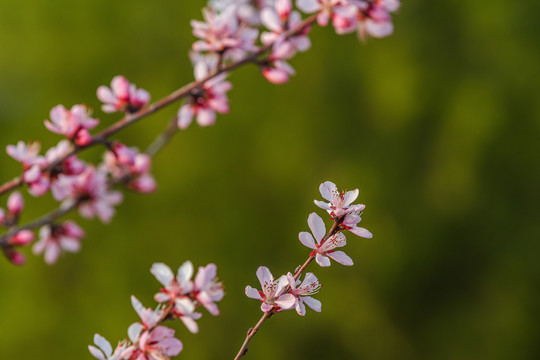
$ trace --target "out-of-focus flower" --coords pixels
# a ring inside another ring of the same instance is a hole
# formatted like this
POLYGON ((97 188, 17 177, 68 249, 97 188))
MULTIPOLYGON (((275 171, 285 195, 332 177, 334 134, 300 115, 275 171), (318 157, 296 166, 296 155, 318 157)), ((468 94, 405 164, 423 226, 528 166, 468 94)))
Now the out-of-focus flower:
POLYGON ((44 253, 45 262, 50 265, 55 263, 62 250, 68 252, 74 253, 80 251, 80 241, 85 235, 83 230, 76 224, 72 221, 67 221, 60 225, 46 225, 41 228, 39 234, 40 240, 34 244, 32 250, 35 255, 38 255, 44 253))
POLYGON ((272 310, 278 311, 291 309, 295 305, 296 301, 295 297, 291 294, 283 294, 288 284, 287 277, 284 275, 275 280, 268 268, 264 266, 258 268, 256 273, 261 285, 262 291, 255 289, 248 285, 245 289, 246 295, 250 298, 256 299, 261 301, 261 310, 266 313, 272 310))
POLYGON ((219 310, 215 302, 221 301, 224 296, 223 284, 217 280, 217 266, 211 263, 204 267, 199 267, 194 283, 194 291, 195 299, 199 301, 211 314, 215 316, 219 315, 219 310))
MULTIPOLYGON (((226 73, 217 76, 207 81, 199 88, 192 91, 189 102, 181 107, 178 112, 178 127, 183 130, 190 125, 194 116, 197 118, 197 123, 201 126, 207 126, 215 124, 216 112, 224 114, 229 112, 229 106, 226 94, 232 87, 230 82, 225 81, 226 73)), ((210 69, 207 61, 196 62, 194 70, 195 79, 199 81, 207 77, 210 73, 210 69)))
POLYGON ((97 95, 98 99, 105 103, 102 107, 102 110, 107 113, 119 111, 130 113, 136 112, 146 105, 150 99, 149 93, 145 90, 136 88, 135 84, 131 84, 124 76, 119 75, 114 77, 111 82, 111 87, 101 86, 97 89, 97 95))
POLYGON ((185 296, 183 297, 175 299, 175 305, 173 309, 173 314, 181 320, 190 332, 195 333, 199 331, 198 325, 195 320, 201 319, 202 314, 194 311, 195 309, 195 305, 191 299, 185 296))
POLYGON ((288 59, 293 56, 295 51, 293 46, 290 42, 278 41, 272 46, 272 53, 269 55, 267 63, 262 70, 263 76, 270 82, 276 84, 283 84, 289 80, 289 76, 295 74, 294 69, 283 59, 288 59))
POLYGON ((122 201, 122 193, 115 191, 110 191, 107 181, 107 176, 105 172, 96 170, 93 166, 88 166, 83 173, 73 176, 59 175, 56 186, 53 189, 53 194, 56 200, 60 201, 64 200, 63 206, 67 207, 74 203, 78 203, 79 212, 83 217, 88 218, 98 217, 105 223, 110 221, 115 212, 114 207, 122 201))
POLYGON ((107 151, 104 156, 104 162, 100 169, 109 172, 116 182, 123 182, 131 189, 141 193, 146 193, 153 192, 156 188, 156 183, 154 179, 149 173, 150 169, 151 159, 149 155, 143 153, 139 153, 138 149, 128 147, 120 142, 114 142, 111 147, 111 151, 107 151))
POLYGON ((19 191, 14 191, 9 197, 7 203, 7 208, 10 213, 14 217, 18 216, 20 214, 24 207, 24 201, 22 196, 19 191))
POLYGON ((274 0, 211 0, 208 5, 220 13, 230 8, 234 11, 240 22, 253 26, 261 23, 260 16, 261 10, 272 5, 274 0))
POLYGON ((31 243, 34 239, 34 234, 32 231, 28 230, 22 230, 20 231, 19 231, 8 240, 9 244, 17 246, 25 246, 31 243))
POLYGON ((186 261, 179 267, 176 278, 170 268, 170 267, 162 263, 154 263, 151 268, 150 271, 164 287, 154 297, 155 300, 160 303, 171 301, 173 301, 183 295, 189 294, 193 288, 193 284, 191 280, 193 273, 193 266, 190 261, 186 261))
POLYGON ((306 13, 312 13, 317 12, 317 21, 320 26, 326 26, 330 19, 337 33, 342 34, 349 33, 355 30, 359 11, 358 6, 350 0, 297 0, 297 5, 299 9, 306 13))
POLYGON ((165 360, 170 357, 178 355, 182 351, 183 347, 182 342, 174 337, 175 331, 164 326, 158 326, 150 330, 145 332, 139 337, 138 346, 140 351, 139 356, 136 357, 137 360, 165 360))
POLYGON ((236 11, 236 7, 231 6, 218 13, 212 8, 207 8, 203 9, 204 22, 194 20, 190 21, 193 28, 193 35, 201 39, 193 44, 193 50, 199 52, 206 52, 221 53, 226 58, 230 58, 236 60, 244 56, 247 51, 254 51, 258 48, 254 45, 258 35, 258 30, 250 27, 244 26, 239 24, 236 11))
POLYGON ((75 105, 68 111, 63 105, 59 105, 50 110, 50 115, 51 121, 45 120, 45 126, 51 131, 65 136, 79 145, 83 146, 89 144, 91 140, 91 136, 88 131, 98 125, 99 120, 90 117, 89 110, 83 105, 75 105))
POLYGON ((290 288, 290 293, 294 295, 296 299, 295 308, 298 314, 304 316, 306 312, 304 303, 306 304, 315 311, 320 312, 321 310, 321 302, 311 297, 313 295, 319 292, 321 285, 316 276, 312 273, 308 273, 306 274, 302 283, 301 284, 299 280, 295 280, 292 274, 288 272, 287 277, 290 288))
POLYGON ((319 207, 327 211, 333 217, 339 217, 348 213, 354 213, 361 212, 366 206, 362 204, 356 205, 350 205, 355 201, 358 196, 359 191, 357 189, 350 191, 345 191, 339 192, 335 184, 329 181, 326 181, 320 185, 319 189, 321 194, 329 203, 326 203, 322 201, 314 200, 314 203, 319 207))
POLYGON ((393 33, 393 27, 392 18, 390 13, 397 11, 400 6, 400 0, 373 0, 371 1, 358 1, 360 10, 358 16, 358 35, 363 41, 368 35, 378 38, 389 36, 393 33))
POLYGON ((349 266, 353 265, 352 259, 342 251, 336 251, 335 248, 346 246, 346 237, 341 233, 334 234, 324 241, 326 230, 323 220, 315 213, 311 213, 308 218, 308 224, 313 234, 313 235, 307 232, 299 232, 299 238, 300 242, 307 247, 313 250, 309 256, 315 256, 316 261, 320 266, 325 267, 330 266, 330 258, 343 265, 349 266))
POLYGON ((91 345, 87 346, 92 356, 93 356, 99 360, 124 360, 129 359, 134 349, 134 346, 128 346, 124 344, 119 344, 113 353, 112 347, 108 340, 98 334, 94 334, 94 342, 95 346, 91 345))
POLYGON ((135 296, 131 296, 132 306, 139 316, 142 322, 137 322, 132 324, 128 329, 128 335, 132 342, 135 343, 137 342, 143 331, 153 328, 162 320, 163 314, 163 310, 154 310, 150 308, 145 308, 141 303, 135 296))
POLYGON ((23 167, 23 180, 29 187, 29 192, 35 196, 40 196, 45 194, 49 188, 49 180, 47 174, 42 173, 42 169, 46 167, 48 163, 45 157, 39 155, 40 148, 40 144, 37 142, 26 144, 20 140, 15 147, 13 144, 6 147, 6 152, 13 158, 21 163, 23 167))
MULTIPOLYGON (((263 32, 261 35, 261 41, 264 45, 268 45, 274 43, 280 39, 287 30, 292 29, 299 25, 302 21, 300 13, 296 11, 291 11, 291 4, 290 0, 286 0, 282 1, 277 1, 274 7, 268 7, 262 10, 261 16, 262 22, 271 32, 263 32)), ((296 35, 282 40, 291 44, 294 49, 298 51, 306 51, 310 48, 311 44, 309 37, 307 35, 310 29, 309 27, 306 27, 296 35)))

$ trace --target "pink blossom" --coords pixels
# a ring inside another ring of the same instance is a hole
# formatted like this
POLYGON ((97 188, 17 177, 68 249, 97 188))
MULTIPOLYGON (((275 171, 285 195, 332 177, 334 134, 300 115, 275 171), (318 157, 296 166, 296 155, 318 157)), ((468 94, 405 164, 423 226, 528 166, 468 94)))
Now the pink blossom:
POLYGON ((254 44, 258 34, 258 30, 250 27, 239 25, 235 7, 231 6, 218 13, 213 8, 207 8, 203 9, 204 22, 192 20, 191 24, 193 28, 193 35, 201 39, 193 44, 193 50, 199 52, 207 52, 222 53, 225 58, 230 58, 237 60, 244 56, 245 52, 250 51, 255 51, 257 48, 254 44))
POLYGON ((104 156, 104 162, 100 169, 109 172, 115 181, 120 182, 124 182, 129 188, 142 193, 148 193, 154 191, 156 187, 155 179, 149 174, 151 159, 149 155, 141 153, 135 148, 130 148, 121 143, 116 142, 111 145, 111 151, 106 152, 104 156))
POLYGON ((139 316, 142 322, 135 323, 130 326, 131 329, 133 327, 132 331, 128 330, 128 335, 130 335, 130 339, 134 342, 132 338, 132 334, 139 334, 140 336, 140 331, 155 327, 162 320, 163 314, 163 310, 157 310, 155 311, 150 308, 145 308, 141 303, 135 296, 131 296, 132 306, 139 316))
POLYGON ((299 238, 300 242, 307 247, 313 250, 309 256, 315 256, 316 261, 320 266, 325 267, 330 266, 330 258, 343 265, 349 266, 353 265, 352 259, 342 251, 336 251, 335 248, 346 246, 346 238, 342 233, 338 233, 325 240, 326 229, 323 220, 315 213, 311 213, 308 218, 308 224, 313 234, 313 235, 307 232, 299 232, 299 238))
POLYGON ((183 346, 182 342, 174 337, 175 331, 164 326, 158 326, 150 330, 144 332, 140 337, 138 343, 139 349, 142 353, 135 359, 140 360, 164 360, 177 355, 182 351, 183 346))
POLYGON ((64 135, 69 139, 82 146, 89 144, 91 137, 88 131, 98 125, 99 120, 90 117, 89 110, 83 105, 75 105, 68 111, 64 106, 59 105, 50 110, 50 115, 51 121, 45 120, 45 126, 52 132, 64 135))
POLYGON ((99 360, 124 360, 129 359, 134 349, 134 346, 128 346, 124 344, 119 344, 117 348, 113 352, 111 344, 105 338, 98 334, 94 334, 94 344, 97 346, 89 345, 88 348, 92 355, 99 360))
POLYGON ((369 35, 378 38, 384 37, 393 34, 393 25, 390 13, 398 10, 400 5, 399 0, 375 0, 370 2, 362 1, 364 3, 358 16, 358 34, 361 39, 365 39, 369 35))
POLYGON ((260 25, 260 12, 265 8, 273 5, 273 0, 211 0, 208 5, 220 13, 230 8, 234 11, 240 22, 250 25, 260 25))
POLYGON ((24 265, 26 263, 26 259, 24 255, 22 253, 11 250, 7 251, 4 249, 6 256, 11 263, 15 265, 20 266, 24 265))
POLYGON ((54 164, 60 160, 64 159, 51 170, 51 178, 55 178, 58 174, 73 175, 77 175, 83 172, 86 167, 85 163, 74 155, 64 158, 73 151, 73 145, 67 140, 62 140, 54 147, 48 149, 45 155, 48 164, 54 164))
POLYGON ((55 263, 62 250, 67 252, 74 253, 80 251, 80 241, 85 235, 83 230, 78 225, 72 221, 67 221, 60 225, 46 225, 41 228, 39 233, 40 237, 39 241, 35 243, 32 249, 33 252, 36 256, 44 252, 45 262, 50 265, 55 263))
POLYGON ((224 296, 223 284, 217 280, 217 266, 212 263, 204 267, 199 267, 194 283, 194 289, 195 299, 199 301, 211 314, 215 316, 219 315, 219 310, 215 302, 221 301, 224 296))
POLYGON ((356 27, 359 9, 358 6, 351 1, 347 0, 297 0, 297 5, 299 9, 306 13, 311 13, 318 12, 317 21, 320 26, 326 26, 331 18, 334 28, 338 34, 343 34, 352 32, 356 27))
POLYGON ((272 275, 268 268, 264 266, 258 268, 256 273, 262 287, 262 291, 255 289, 248 285, 245 289, 246 295, 250 298, 256 299, 261 301, 261 310, 266 313, 273 310, 278 311, 291 309, 295 305, 296 299, 292 294, 283 294, 288 284, 287 277, 284 275, 276 280, 272 275))
MULTIPOLYGON (((224 81, 227 74, 221 74, 203 83, 201 87, 192 91, 189 103, 182 106, 178 112, 178 127, 185 130, 191 123, 194 116, 197 116, 197 121, 200 126, 207 126, 215 124, 216 112, 223 114, 229 112, 229 106, 226 94, 232 87, 231 83, 224 81)), ((194 70, 195 78, 198 81, 205 79, 210 73, 208 62, 196 62, 194 70)))
POLYGON ((310 29, 309 27, 306 27, 297 35, 284 40, 283 35, 288 29, 296 28, 302 21, 300 13, 294 11, 287 13, 286 8, 282 9, 278 8, 278 3, 276 3, 276 8, 266 7, 261 14, 262 23, 272 32, 263 32, 261 35, 261 42, 265 45, 269 45, 278 41, 278 40, 289 43, 291 44, 293 49, 299 51, 306 51, 312 46, 309 38, 307 35, 310 29))
POLYGON ((119 75, 113 78, 111 82, 111 87, 101 86, 97 89, 97 96, 101 101, 105 103, 102 107, 103 112, 110 113, 120 111, 131 113, 137 112, 149 102, 150 96, 146 90, 142 89, 137 89, 135 85, 130 83, 124 76, 119 75))
POLYGON ((39 155, 40 149, 41 147, 39 142, 35 142, 26 144, 22 141, 18 141, 17 145, 7 145, 6 150, 7 154, 22 164, 24 170, 28 170, 30 168, 35 165, 43 166, 47 164, 43 157, 39 155))
POLYGON ((356 205, 350 205, 355 201, 358 196, 359 191, 357 189, 350 191, 345 191, 339 192, 335 184, 329 181, 326 181, 320 185, 319 189, 321 194, 329 203, 326 203, 322 201, 314 200, 314 203, 319 207, 327 211, 333 217, 339 217, 348 213, 361 212, 366 206, 362 204, 356 205))
POLYGON ((306 304, 315 311, 320 312, 321 310, 321 305, 320 301, 313 298, 310 296, 319 292, 321 285, 318 280, 316 276, 312 273, 308 273, 306 274, 302 283, 301 284, 299 280, 295 280, 292 274, 288 272, 287 277, 290 288, 290 293, 295 296, 296 301, 295 306, 296 311, 299 315, 304 316, 306 312, 304 303, 306 304))
POLYGON ((263 67, 262 73, 269 82, 276 84, 281 84, 286 82, 289 80, 289 76, 295 74, 294 69, 283 59, 287 59, 293 56, 295 51, 294 46, 290 42, 278 41, 272 46, 272 52, 268 58, 267 65, 263 67))
POLYGON ((64 200, 63 207, 71 206, 74 202, 78 204, 79 213, 86 218, 98 217, 105 223, 110 221, 115 212, 114 207, 122 201, 122 193, 115 191, 110 191, 107 179, 107 173, 97 170, 93 167, 89 166, 81 174, 73 176, 68 176, 61 174, 58 176, 57 185, 53 190, 53 194, 56 200, 60 201, 64 200))
POLYGON ((341 229, 345 229, 358 236, 365 238, 372 238, 372 233, 366 229, 362 227, 355 226, 361 221, 361 217, 355 213, 348 213, 345 217, 341 225, 341 229))
POLYGON ((191 280, 193 273, 193 264, 189 261, 185 261, 179 268, 176 277, 174 275, 170 267, 162 263, 154 263, 151 268, 150 271, 164 287, 154 297, 156 301, 160 303, 173 301, 183 295, 189 294, 193 288, 193 284, 191 280))

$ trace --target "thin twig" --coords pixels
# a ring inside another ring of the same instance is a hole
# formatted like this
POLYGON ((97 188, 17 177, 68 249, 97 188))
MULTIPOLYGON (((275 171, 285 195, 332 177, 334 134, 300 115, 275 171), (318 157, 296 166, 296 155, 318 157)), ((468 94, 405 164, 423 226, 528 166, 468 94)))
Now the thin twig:
MULTIPOLYGON (((247 333, 246 337, 241 347, 234 360, 238 360, 246 354, 248 350, 248 346, 251 340, 255 335, 259 329, 267 319, 274 314, 273 310, 266 313, 265 312, 254 327, 249 329, 247 333)), ((321 244, 334 235, 341 231, 340 225, 343 220, 343 216, 342 218, 335 219, 334 223, 332 227, 321 241, 321 244)), ((299 267, 296 271, 293 276, 296 281, 299 278, 308 265, 315 259, 316 256, 310 255, 303 265, 299 267)), ((288 286, 283 290, 283 293, 287 293, 290 289, 290 285, 286 285, 288 286)))
POLYGON ((177 117, 172 117, 169 122, 165 131, 160 134, 148 147, 145 152, 148 156, 154 157, 172 138, 179 130, 177 123, 177 117))

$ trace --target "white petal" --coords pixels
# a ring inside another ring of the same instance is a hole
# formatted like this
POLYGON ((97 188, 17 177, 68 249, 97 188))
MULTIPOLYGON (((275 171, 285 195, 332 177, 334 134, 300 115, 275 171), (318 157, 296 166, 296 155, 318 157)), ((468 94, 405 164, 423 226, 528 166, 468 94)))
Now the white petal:
POLYGON ((306 296, 302 297, 303 302, 305 302, 309 307, 315 311, 320 312, 321 312, 321 307, 322 305, 320 301, 309 296, 306 296))
POLYGON ((299 239, 301 243, 307 247, 312 249, 316 249, 315 241, 314 241, 313 237, 310 233, 306 232, 300 232, 299 235, 299 239))
POLYGON ((191 279, 192 276, 194 271, 193 264, 188 260, 181 265, 178 270, 177 277, 178 282, 181 284, 191 279))
POLYGON ((191 105, 187 104, 182 106, 179 110, 178 115, 178 120, 177 124, 180 129, 185 129, 189 126, 192 121, 193 115, 193 111, 191 105))
POLYGON ((201 126, 209 126, 214 124, 215 123, 216 115, 215 111, 209 108, 201 108, 198 112, 197 119, 197 123, 201 126))
POLYGON ((358 188, 354 190, 345 192, 344 201, 343 207, 348 207, 351 203, 355 201, 358 196, 359 192, 358 188))
POLYGON ((330 204, 322 201, 314 200, 315 205, 316 205, 322 209, 327 210, 332 210, 330 204))
POLYGON ((266 303, 267 302, 262 302, 264 303, 261 303, 261 310, 266 313, 272 310, 273 308, 273 306, 266 303))
POLYGON ((324 199, 328 200, 328 201, 332 202, 333 198, 333 193, 337 192, 337 188, 335 184, 329 181, 326 181, 320 185, 319 190, 324 199))
POLYGON ((151 267, 150 271, 163 286, 168 287, 171 283, 174 278, 174 275, 170 267, 163 263, 154 263, 151 267))
POLYGON ((354 264, 352 259, 342 251, 334 251, 336 252, 327 253, 326 255, 334 260, 339 263, 346 266, 351 266, 354 264))
POLYGON ((273 281, 273 277, 271 273, 268 268, 264 266, 261 266, 257 269, 256 274, 257 276, 261 285, 264 289, 264 284, 273 281))
POLYGON ((99 360, 106 360, 106 359, 101 351, 95 347, 91 345, 89 345, 88 348, 90 352, 92 355, 93 356, 99 360))
POLYGON ((302 316, 304 316, 306 312, 305 306, 304 305, 302 301, 297 301, 295 305, 295 308, 298 314, 302 316))
POLYGON ((180 319, 191 333, 198 333, 199 330, 198 325, 195 320, 191 318, 186 316, 181 316, 180 319))
POLYGON ((371 232, 364 228, 360 227, 355 227, 349 230, 349 231, 358 236, 370 239, 373 236, 371 232))
POLYGON ((250 298, 256 299, 259 300, 263 300, 258 290, 250 286, 246 286, 245 291, 246 295, 250 298))
POLYGON ((308 224, 315 238, 319 244, 326 234, 326 230, 324 222, 320 216, 315 213, 311 213, 308 218, 308 224))
POLYGON ((112 348, 109 342, 102 336, 98 334, 95 334, 94 338, 94 342, 99 348, 103 350, 104 354, 109 358, 112 354, 112 348))
POLYGON ((265 7, 261 12, 261 21, 265 27, 266 26, 269 29, 273 31, 279 32, 281 31, 282 23, 280 18, 276 11, 274 9, 267 7, 265 7))
POLYGON ((331 265, 330 260, 327 256, 322 255, 318 253, 316 255, 316 262, 322 267, 327 267, 331 265))
POLYGON ((138 340, 143 329, 143 325, 142 324, 137 322, 138 323, 134 323, 128 327, 128 336, 131 341, 131 342, 136 343, 138 340))
POLYGON ((320 3, 316 0, 297 0, 297 4, 296 4, 299 9, 306 13, 312 13, 318 11, 321 7, 320 3))
POLYGON ((141 318, 144 315, 145 309, 141 303, 136 297, 132 295, 131 298, 132 305, 134 309, 141 318))
POLYGON ((284 310, 288 310, 293 308, 294 307, 296 302, 296 298, 291 294, 283 294, 274 302, 284 310))

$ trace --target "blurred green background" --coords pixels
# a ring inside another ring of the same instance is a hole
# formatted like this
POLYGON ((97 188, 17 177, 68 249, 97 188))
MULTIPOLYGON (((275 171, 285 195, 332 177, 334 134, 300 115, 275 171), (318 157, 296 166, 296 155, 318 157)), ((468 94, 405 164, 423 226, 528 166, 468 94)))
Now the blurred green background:
MULTIPOLYGON (((361 45, 354 35, 339 37, 329 28, 312 31, 313 49, 291 61, 298 73, 288 85, 269 85, 254 66, 232 73, 231 113, 207 129, 193 126, 178 135, 153 163, 160 190, 152 195, 129 194, 108 227, 96 221, 78 221, 88 231, 80 254, 64 256, 53 268, 28 253, 28 264, 20 269, 0 260, 0 359, 91 359, 87 349, 96 331, 113 342, 126 336, 127 327, 137 319, 128 299, 132 293, 150 307, 159 284, 148 271, 153 262, 165 262, 175 269, 188 258, 198 267, 214 261, 228 293, 219 305, 222 314, 216 318, 204 313, 198 335, 190 334, 179 322, 172 325, 185 345, 179 359, 233 359, 247 330, 260 316, 259 303, 244 296, 245 285, 259 285, 254 273, 259 265, 267 265, 275 275, 293 270, 308 254, 297 238, 298 231, 306 231, 309 212, 323 213, 311 201, 319 199, 318 184, 329 179, 341 187, 360 189, 359 201, 368 205, 361 223, 375 234, 372 241, 351 236, 346 251, 355 261, 355 267, 311 268, 324 285, 318 296, 324 306, 321 314, 309 310, 304 319, 291 310, 271 319, 252 342, 248 359, 523 359, 540 359, 540 209, 540 98, 538 67, 540 63, 538 2, 478 1, 459 0, 447 2, 407 0, 395 18, 395 35, 361 45)), ((186 53, 192 42, 189 19, 199 19, 204 1, 89 1, 1 0, 0 9, 0 148, 21 140, 40 140, 48 148, 61 138, 44 130, 43 123, 53 105, 85 103, 94 108, 104 127, 118 117, 101 114, 94 90, 119 73, 151 92, 154 101, 193 79, 186 53)), ((118 139, 145 148, 179 107, 175 105, 119 134, 118 139)), ((28 221, 51 208, 51 198, 33 200, 25 193, 28 205, 23 220, 28 221)), ((0 182, 19 173, 19 165, 5 154, 0 157, 0 182)), ((100 151, 86 152, 84 158, 97 160, 100 151)))

